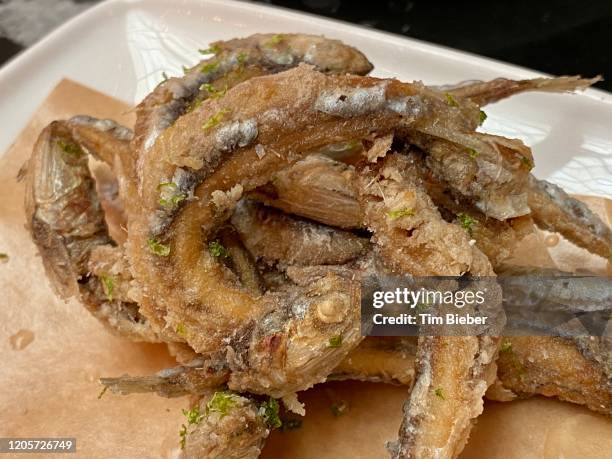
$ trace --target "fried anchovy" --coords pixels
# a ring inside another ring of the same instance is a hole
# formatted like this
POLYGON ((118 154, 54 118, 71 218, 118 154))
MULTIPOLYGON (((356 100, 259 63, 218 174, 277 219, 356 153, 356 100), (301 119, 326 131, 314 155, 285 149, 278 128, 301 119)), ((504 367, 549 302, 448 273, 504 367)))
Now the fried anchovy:
POLYGON ((595 214, 583 203, 569 196, 559 187, 549 182, 530 176, 529 185, 529 203, 535 223, 540 227, 546 230, 559 233, 575 244, 607 259, 612 261, 612 230, 595 214))
POLYGON ((243 39, 212 42, 210 50, 214 56, 204 60, 187 71, 183 77, 173 77, 164 81, 136 107, 137 118, 133 148, 138 152, 148 150, 163 131, 174 123, 178 117, 193 107, 194 100, 199 103, 209 97, 216 96, 239 83, 255 76, 279 72, 296 66, 300 63, 305 63, 315 66, 318 70, 329 73, 340 73, 367 74, 373 67, 361 52, 336 40, 332 40, 319 36, 300 34, 255 34, 243 39))
POLYGON ((346 164, 323 155, 312 155, 275 174, 270 182, 254 191, 252 196, 268 205, 275 207, 288 213, 305 217, 332 226, 342 228, 358 228, 361 224, 361 210, 352 178, 354 171, 346 164))
POLYGON ((475 134, 471 136, 479 141, 471 144, 464 139, 464 133, 454 134, 456 141, 439 138, 439 127, 426 132, 409 132, 406 139, 427 153, 426 164, 438 181, 442 183, 460 197, 471 200, 479 210, 488 216, 500 220, 529 214, 527 178, 533 163, 531 150, 518 140, 485 134, 475 134), (498 154, 493 158, 482 155, 482 148, 493 148, 498 154))
POLYGON ((117 162, 117 157, 129 158, 132 154, 130 144, 133 138, 133 134, 132 130, 109 119, 99 119, 84 115, 79 115, 71 118, 69 122, 75 141, 89 153, 111 166, 117 162))
POLYGON ((251 200, 243 200, 237 205, 231 220, 249 252, 269 263, 275 263, 280 262, 285 265, 328 265, 343 264, 357 258, 364 253, 369 244, 369 240, 346 231, 339 230, 309 221, 292 218, 274 209, 265 207, 251 200))
MULTIPOLYGON (((79 133, 83 125, 74 126, 72 122, 55 121, 44 129, 37 140, 28 164, 25 203, 27 226, 37 246, 51 284, 59 296, 66 298, 79 295, 87 309, 111 330, 138 341, 158 341, 159 337, 152 331, 134 303, 113 297, 116 279, 110 274, 91 275, 89 264, 93 252, 100 247, 112 247, 114 243, 109 236, 102 209, 88 165, 88 157, 82 147, 75 139, 73 128, 79 133)), ((113 131, 108 138, 107 131, 92 132, 98 139, 107 138, 112 142, 122 142, 121 138, 115 140, 114 135, 123 130, 113 131)), ((88 148, 94 149, 98 142, 87 142, 88 148)), ((91 128, 96 129, 95 123, 91 128)))
POLYGON ((588 79, 582 78, 578 76, 563 76, 552 78, 539 78, 523 80, 512 80, 503 78, 499 78, 484 82, 478 81, 452 86, 441 87, 440 90, 446 90, 455 97, 468 99, 480 106, 490 104, 517 94, 529 91, 561 93, 562 92, 571 92, 579 90, 583 90, 601 80, 600 76, 588 79))
MULTIPOLYGON (((500 220, 524 215, 529 212, 527 174, 534 164, 530 150, 520 142, 486 134, 481 135, 481 147, 474 142, 470 144, 463 139, 461 134, 454 133, 455 140, 448 136, 440 136, 436 129, 431 129, 426 137, 422 133, 410 136, 411 141, 429 153, 427 160, 428 165, 439 180, 449 185, 455 193, 473 199, 479 209, 487 215, 500 220), (481 154, 485 144, 499 151, 501 161, 492 161, 481 154)), ((469 100, 477 105, 482 106, 525 91, 566 92, 584 89, 598 81, 599 77, 588 79, 573 77, 543 78, 516 81, 501 78, 486 82, 470 83, 453 88, 446 87, 447 94, 460 100, 469 100)))
POLYGON ((185 413, 187 417, 187 424, 181 429, 183 455, 187 459, 257 459, 272 428, 278 427, 278 405, 271 406, 259 403, 248 397, 227 391, 217 391, 200 399, 198 403, 185 413))
POLYGON ((498 362, 498 372, 499 388, 506 391, 500 394, 497 390, 491 390, 487 397, 495 400, 531 396, 537 394, 585 405, 593 410, 612 417, 612 363, 610 359, 612 345, 609 337, 584 337, 591 349, 585 347, 580 340, 546 336, 513 336, 502 339, 498 362), (594 347, 598 348, 597 355, 591 351, 594 347))
POLYGON ((145 393, 154 392, 163 397, 172 398, 190 394, 195 395, 202 395, 211 390, 222 385, 227 381, 228 371, 221 365, 211 364, 202 358, 197 358, 186 364, 163 370, 152 376, 128 376, 101 378, 99 382, 115 393, 125 395, 135 393, 145 393))
POLYGON ((355 380, 393 384, 411 385, 414 379, 415 369, 414 371, 417 341, 416 337, 366 337, 364 341, 356 348, 338 365, 327 379, 332 380, 355 380))

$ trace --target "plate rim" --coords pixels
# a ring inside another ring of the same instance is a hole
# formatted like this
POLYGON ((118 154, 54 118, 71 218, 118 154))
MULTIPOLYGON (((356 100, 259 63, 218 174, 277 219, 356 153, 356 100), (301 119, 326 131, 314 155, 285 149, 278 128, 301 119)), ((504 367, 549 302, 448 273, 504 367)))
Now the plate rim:
MULTIPOLYGON (((181 6, 190 3, 196 3, 200 5, 210 4, 223 8, 236 8, 248 11, 255 14, 263 12, 288 18, 300 20, 307 18, 313 21, 331 26, 340 27, 343 32, 357 34, 367 37, 372 37, 389 42, 395 45, 407 46, 416 50, 445 58, 488 67, 495 71, 499 70, 501 74, 506 73, 522 74, 524 78, 547 77, 553 76, 547 73, 466 51, 417 39, 386 31, 375 29, 341 20, 326 17, 307 12, 302 12, 279 6, 236 0, 181 0, 181 6)), ((12 74, 20 70, 21 66, 26 66, 34 60, 36 56, 63 39, 74 29, 84 22, 114 8, 128 8, 134 5, 147 3, 147 0, 104 0, 97 4, 84 10, 57 27, 31 46, 25 49, 7 61, 0 69, 0 84, 12 74)), ((589 88, 580 93, 581 96, 612 104, 612 93, 599 88, 589 88)))

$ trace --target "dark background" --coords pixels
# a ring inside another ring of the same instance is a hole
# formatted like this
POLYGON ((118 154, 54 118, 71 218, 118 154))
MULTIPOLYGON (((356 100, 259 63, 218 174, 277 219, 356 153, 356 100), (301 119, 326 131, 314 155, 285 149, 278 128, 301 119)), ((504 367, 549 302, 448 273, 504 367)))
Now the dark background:
MULTIPOLYGON (((359 24, 463 50, 553 74, 581 74, 587 76, 602 74, 611 80, 598 83, 599 87, 612 90, 612 0, 580 0, 460 1, 391 0, 365 1, 335 0, 263 0, 258 2, 304 11, 359 24)), ((32 4, 40 3, 41 16, 45 16, 44 10, 55 7, 58 12, 68 5, 64 16, 70 16, 88 5, 96 4, 97 0, 0 0, 0 65, 31 43, 20 39, 2 24, 8 19, 6 9, 9 5, 13 10, 19 2, 32 4)), ((67 18, 60 14, 50 18, 41 17, 41 21, 49 21, 41 29, 41 35, 67 18)))

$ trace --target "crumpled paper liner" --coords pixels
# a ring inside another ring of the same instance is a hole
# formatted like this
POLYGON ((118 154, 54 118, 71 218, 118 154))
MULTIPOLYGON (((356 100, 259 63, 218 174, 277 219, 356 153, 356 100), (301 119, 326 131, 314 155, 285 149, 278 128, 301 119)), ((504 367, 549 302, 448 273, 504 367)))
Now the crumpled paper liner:
MULTIPOLYGON (((0 437, 16 436, 23 437, 64 436, 77 438, 77 455, 67 457, 100 458, 122 457, 153 458, 177 457, 180 424, 185 421, 180 411, 187 405, 187 399, 166 399, 149 394, 122 396, 107 393, 98 400, 101 387, 97 381, 100 376, 149 374, 175 364, 163 345, 137 344, 111 335, 75 299, 66 303, 56 298, 49 285, 34 246, 24 228, 23 185, 16 182, 17 172, 29 155, 38 133, 50 121, 81 114, 113 119, 132 126, 134 119, 126 104, 70 81, 62 81, 42 104, 8 152, 0 158, 0 251, 9 255, 8 263, 0 263, 0 350, 2 357, 0 372, 0 437)), ((407 395, 407 388, 370 383, 336 382, 319 386, 299 395, 307 410, 302 427, 292 431, 272 433, 262 457, 268 459, 385 458, 384 442, 395 438, 400 421, 402 405, 407 395), (348 402, 348 413, 339 417, 332 415, 331 405, 342 401, 348 402)), ((578 458, 582 459, 612 457, 612 421, 578 406, 540 398, 530 400, 502 403, 487 402, 461 458, 578 458)), ((579 265, 602 272, 610 267, 562 241, 554 250, 546 250, 540 237, 533 237, 514 256, 539 265, 554 266, 558 258, 564 268, 579 259, 579 265)), ((610 220, 612 206, 608 200, 589 198, 589 202, 610 220)))

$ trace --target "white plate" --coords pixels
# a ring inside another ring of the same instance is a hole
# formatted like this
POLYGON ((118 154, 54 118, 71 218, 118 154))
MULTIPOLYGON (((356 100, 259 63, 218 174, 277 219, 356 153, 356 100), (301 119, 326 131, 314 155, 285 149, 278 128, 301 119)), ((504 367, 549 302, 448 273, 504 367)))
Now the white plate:
MULTIPOLYGON (((451 83, 471 79, 489 79, 497 77, 522 78, 541 76, 539 73, 464 53, 381 32, 281 9, 241 2, 216 0, 108 0, 74 18, 0 70, 0 119, 2 123, 0 134, 0 152, 5 151, 37 106, 60 79, 67 77, 129 102, 137 102, 159 82, 164 70, 170 75, 182 74, 182 66, 194 63, 200 57, 197 51, 211 41, 259 32, 306 32, 340 39, 361 49, 375 65, 374 75, 386 77, 394 76, 404 80, 421 80, 430 84, 451 83)), ((569 192, 612 197, 612 95, 595 89, 579 95, 526 94, 487 108, 488 118, 484 126, 487 131, 520 138, 533 148, 536 159, 536 175, 559 183, 569 192)))

